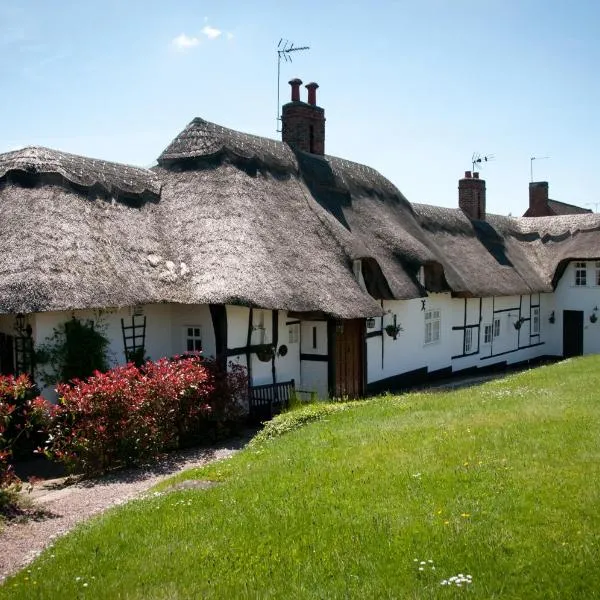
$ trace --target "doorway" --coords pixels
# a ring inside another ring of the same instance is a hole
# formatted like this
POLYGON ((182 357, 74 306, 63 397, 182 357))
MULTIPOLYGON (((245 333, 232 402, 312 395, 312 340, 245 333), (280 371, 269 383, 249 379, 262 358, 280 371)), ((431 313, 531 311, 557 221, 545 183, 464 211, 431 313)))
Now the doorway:
POLYGON ((583 354, 583 311, 564 310, 563 313, 563 357, 579 356, 583 354))
POLYGON ((334 393, 335 397, 343 397, 356 398, 364 396, 364 347, 365 323, 364 319, 351 319, 337 322, 335 326, 335 352, 334 356, 335 366, 335 378, 334 393))

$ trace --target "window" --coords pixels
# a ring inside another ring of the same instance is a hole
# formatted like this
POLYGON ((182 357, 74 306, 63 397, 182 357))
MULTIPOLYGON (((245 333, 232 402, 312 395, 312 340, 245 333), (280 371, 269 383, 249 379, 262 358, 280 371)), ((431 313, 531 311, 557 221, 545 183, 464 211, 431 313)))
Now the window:
POLYGON ((538 335, 540 331, 540 307, 533 307, 531 310, 531 335, 538 335))
POLYGON ((297 324, 291 324, 288 329, 288 343, 291 344, 295 344, 299 342, 299 325, 297 324))
POLYGON ((575 286, 587 286, 587 275, 586 262, 575 262, 575 286))
POLYGON ((425 344, 436 342, 440 340, 441 328, 441 310, 427 310, 425 313, 425 344))
POLYGON ((499 337, 500 335, 500 326, 501 322, 500 318, 495 318, 493 322, 493 337, 499 337))
POLYGON ((190 326, 185 328, 186 338, 186 352, 200 352, 202 349, 202 334, 200 326, 190 326))
POLYGON ((492 339, 492 326, 491 324, 487 324, 485 325, 484 326, 484 335, 483 344, 487 344, 491 343, 492 339))
POLYGON ((595 284, 596 286, 600 286, 600 261, 596 261, 595 264, 595 284))
POLYGON ((317 349, 317 328, 315 325, 312 329, 312 347, 313 349, 317 349))
POLYGON ((465 328, 464 343, 464 353, 467 354, 471 352, 472 348, 472 328, 467 328, 466 330, 465 328))

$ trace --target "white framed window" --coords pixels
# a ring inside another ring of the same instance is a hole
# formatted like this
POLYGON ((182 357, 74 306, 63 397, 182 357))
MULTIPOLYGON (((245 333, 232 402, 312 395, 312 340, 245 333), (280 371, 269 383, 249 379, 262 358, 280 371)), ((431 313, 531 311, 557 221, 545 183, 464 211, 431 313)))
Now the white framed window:
POLYGON ((500 336, 501 326, 501 320, 499 317, 495 318, 494 317, 493 326, 493 337, 498 337, 500 336))
POLYGON ((288 326, 288 344, 295 344, 299 342, 299 332, 300 328, 299 324, 292 324, 288 326))
POLYGON ((540 332, 540 307, 532 307, 531 312, 531 335, 538 335, 540 332))
POLYGON ((492 325, 490 324, 485 324, 483 330, 483 343, 486 344, 490 344, 492 340, 492 325))
POLYGON ((595 264, 595 284, 596 286, 600 286, 600 261, 596 261, 595 264))
POLYGON ((473 337, 472 334, 472 328, 468 327, 470 328, 465 329, 464 336, 464 353, 467 354, 471 352, 472 348, 473 337))
POLYGON ((439 341, 441 336, 441 311, 437 309, 425 311, 424 321, 425 323, 425 344, 427 344, 439 341))
POLYGON ((202 351, 202 328, 198 324, 193 326, 187 326, 184 328, 185 336, 185 344, 186 352, 198 352, 202 351))
POLYGON ((586 262, 575 262, 575 286, 587 286, 587 266, 586 262))

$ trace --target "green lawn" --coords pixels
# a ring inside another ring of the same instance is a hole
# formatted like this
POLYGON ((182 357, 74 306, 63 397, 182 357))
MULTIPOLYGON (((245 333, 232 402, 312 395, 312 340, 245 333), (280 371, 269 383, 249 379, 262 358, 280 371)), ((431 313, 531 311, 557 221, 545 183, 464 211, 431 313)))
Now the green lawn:
POLYGON ((486 599, 600 599, 600 400, 600 357, 587 357, 533 370, 473 388, 449 393, 418 393, 332 407, 321 419, 269 440, 267 434, 311 418, 298 413, 283 417, 249 448, 229 460, 177 477, 219 481, 209 489, 168 492, 115 509, 64 537, 27 569, 0 586, 0 599, 69 598, 185 599, 206 598, 416 598, 451 598, 463 595, 486 599), (458 574, 471 575, 472 583, 444 585, 440 582, 458 574))

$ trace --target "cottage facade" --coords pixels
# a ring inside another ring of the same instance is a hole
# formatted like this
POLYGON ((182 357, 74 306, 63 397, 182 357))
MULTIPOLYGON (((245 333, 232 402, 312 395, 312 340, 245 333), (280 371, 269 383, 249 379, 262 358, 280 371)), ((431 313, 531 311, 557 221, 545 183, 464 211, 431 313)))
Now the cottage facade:
POLYGON ((424 378, 551 357, 567 356, 600 351, 600 325, 595 318, 600 302, 600 216, 594 214, 517 218, 486 214, 485 182, 470 171, 460 181, 456 210, 409 203, 397 188, 373 169, 325 154, 325 115, 316 102, 317 84, 308 84, 308 102, 300 100, 300 80, 292 80, 292 100, 282 108, 283 142, 235 131, 195 118, 162 153, 155 168, 148 170, 81 157, 43 148, 27 148, 0 156, 0 371, 13 372, 28 368, 27 349, 43 344, 56 326, 74 316, 100 324, 110 340, 109 357, 114 364, 125 362, 127 353, 140 348, 152 359, 201 349, 206 354, 246 366, 253 385, 295 380, 297 388, 322 395, 353 396, 398 387, 424 378))

